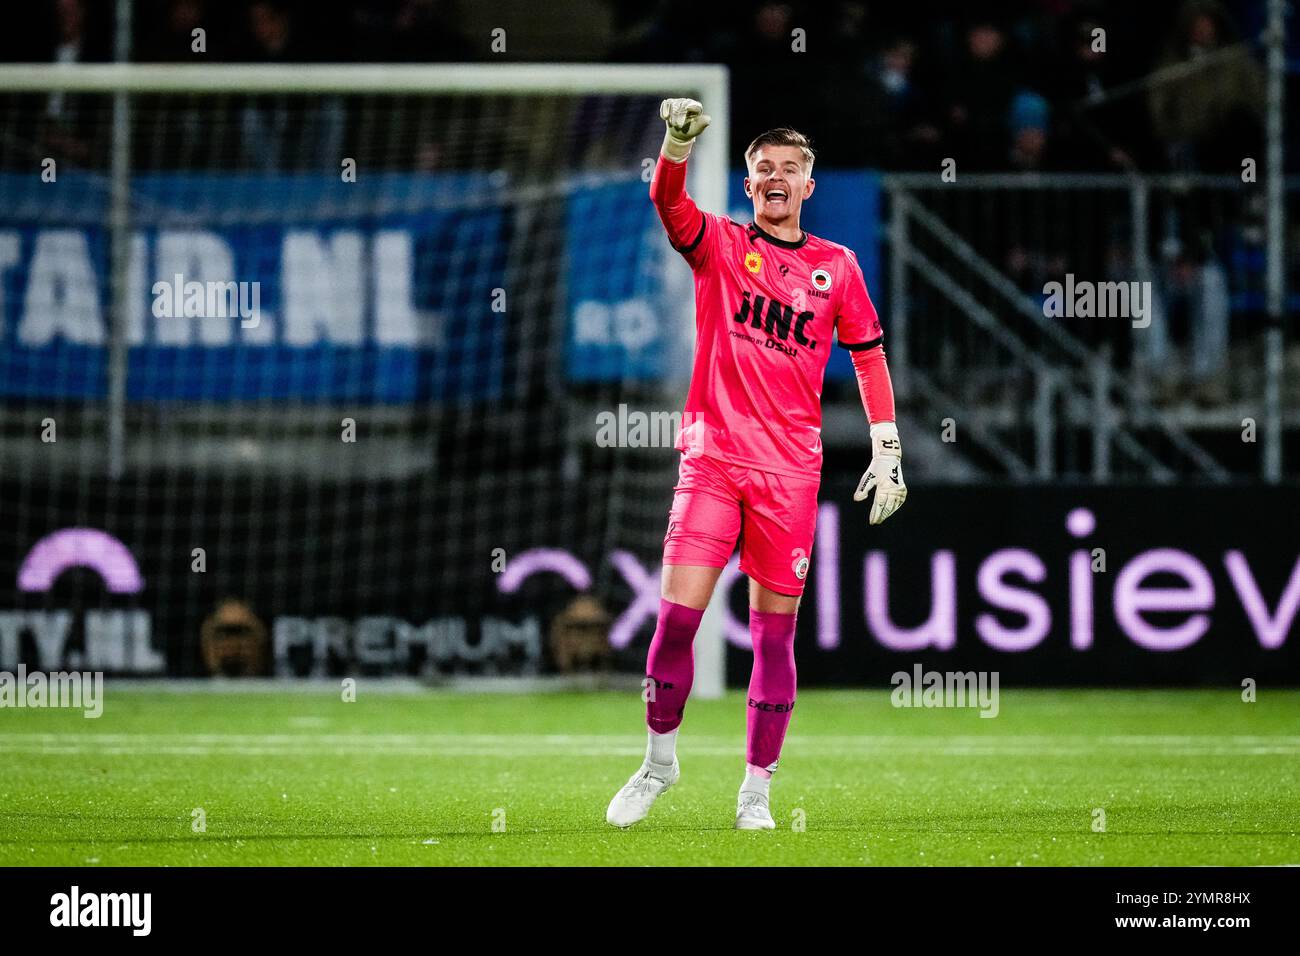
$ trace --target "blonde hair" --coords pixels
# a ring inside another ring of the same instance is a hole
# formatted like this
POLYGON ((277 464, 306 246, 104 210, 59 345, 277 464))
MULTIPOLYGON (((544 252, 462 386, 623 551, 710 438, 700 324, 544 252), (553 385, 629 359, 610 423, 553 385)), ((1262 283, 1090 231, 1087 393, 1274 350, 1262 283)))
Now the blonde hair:
POLYGON ((745 151, 745 157, 747 165, 751 165, 753 155, 763 146, 794 146, 800 149, 808 172, 811 172, 815 159, 815 154, 808 137, 794 129, 786 127, 781 127, 764 132, 754 139, 745 151))

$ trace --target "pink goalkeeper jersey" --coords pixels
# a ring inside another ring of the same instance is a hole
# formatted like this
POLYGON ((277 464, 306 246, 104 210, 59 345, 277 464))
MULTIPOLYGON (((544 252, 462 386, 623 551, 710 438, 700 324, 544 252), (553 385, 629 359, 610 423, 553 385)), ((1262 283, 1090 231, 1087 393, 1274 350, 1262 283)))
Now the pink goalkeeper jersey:
POLYGON ((676 247, 693 269, 696 301, 696 350, 678 447, 686 456, 700 454, 775 473, 804 477, 819 476, 822 462, 821 400, 824 372, 836 334, 841 345, 852 350, 873 348, 881 342, 883 332, 854 253, 845 247, 807 234, 792 243, 769 235, 753 224, 746 226, 715 214, 697 213, 698 232, 693 241, 676 247))

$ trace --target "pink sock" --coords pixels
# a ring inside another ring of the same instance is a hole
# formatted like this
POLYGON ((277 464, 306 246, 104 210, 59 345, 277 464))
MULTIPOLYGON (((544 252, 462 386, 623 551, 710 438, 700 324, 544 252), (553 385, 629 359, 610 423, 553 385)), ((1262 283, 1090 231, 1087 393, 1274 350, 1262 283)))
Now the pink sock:
POLYGON ((653 681, 651 698, 647 702, 647 724, 651 731, 662 734, 673 731, 681 724, 685 705, 693 682, 693 642, 704 612, 661 599, 656 629, 650 647, 646 667, 647 677, 653 681))
POLYGON ((793 650, 796 615, 750 610, 750 625, 753 648, 753 665, 749 687, 746 760, 749 765, 771 772, 775 767, 790 720, 795 701, 796 689, 795 659, 793 650))

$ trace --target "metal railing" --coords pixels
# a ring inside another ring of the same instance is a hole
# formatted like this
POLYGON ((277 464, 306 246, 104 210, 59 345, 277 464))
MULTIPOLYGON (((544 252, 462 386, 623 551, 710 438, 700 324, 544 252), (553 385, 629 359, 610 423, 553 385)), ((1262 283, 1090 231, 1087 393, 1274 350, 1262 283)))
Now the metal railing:
MULTIPOLYGON (((1282 380, 1284 341, 1277 322, 1265 319, 1270 263, 1278 251, 1266 248, 1266 195, 1261 186, 1230 176, 1063 174, 966 174, 946 183, 936 174, 890 174, 883 178, 891 209, 888 231, 891 364, 900 396, 925 412, 965 422, 975 449, 1011 478, 1168 481, 1182 476, 1221 483, 1245 471, 1278 481, 1285 429, 1300 427, 1300 393, 1282 380), (1127 282, 1146 295, 1146 315, 1062 318, 1044 307, 1049 283, 1068 280, 1094 283, 1127 282), (1251 457, 1229 442, 1246 420, 1259 420, 1260 454, 1251 457)), ((1295 204, 1300 183, 1287 182, 1286 201, 1295 204)))

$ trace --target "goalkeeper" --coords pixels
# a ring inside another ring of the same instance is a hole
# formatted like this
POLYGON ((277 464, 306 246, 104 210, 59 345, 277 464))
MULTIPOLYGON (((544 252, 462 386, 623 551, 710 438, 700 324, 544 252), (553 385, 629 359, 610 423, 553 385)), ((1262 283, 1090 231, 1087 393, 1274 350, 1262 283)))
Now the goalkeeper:
POLYGON ((882 329, 853 251, 806 233, 800 227, 801 204, 812 196, 814 154, 806 137, 790 128, 763 132, 746 150, 745 190, 753 205, 753 221, 746 225, 700 210, 685 190, 687 162, 693 143, 711 121, 694 99, 667 99, 660 106, 667 130, 649 192, 672 244, 693 269, 696 301, 696 336, 694 365, 678 444, 682 457, 665 539, 660 610, 647 661, 649 743, 644 763, 608 805, 607 822, 625 828, 644 818, 659 795, 679 780, 676 739, 693 678, 693 639, 717 581, 739 540, 742 570, 749 578, 753 668, 748 692, 746 770, 738 795, 736 828, 774 829, 768 792, 796 700, 794 641, 796 616, 814 538, 822 454, 820 395, 833 335, 851 354, 869 423, 874 456, 855 493, 855 500, 870 500, 869 522, 878 525, 906 501, 892 387, 882 346, 882 329))

